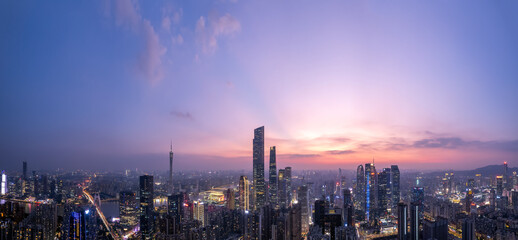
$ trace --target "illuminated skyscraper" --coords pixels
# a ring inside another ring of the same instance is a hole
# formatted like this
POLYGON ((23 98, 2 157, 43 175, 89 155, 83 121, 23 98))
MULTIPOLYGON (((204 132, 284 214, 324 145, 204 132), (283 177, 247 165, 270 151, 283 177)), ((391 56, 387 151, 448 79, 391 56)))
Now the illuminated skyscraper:
POLYGON ((240 176, 239 187, 239 199, 240 197, 239 205, 240 209, 244 211, 249 211, 250 207, 249 209, 249 184, 248 180, 246 176, 240 176))
POLYGON ((153 176, 148 175, 140 176, 140 229, 142 233, 142 239, 153 239, 154 208, 153 204, 154 192, 154 185, 153 176))
POLYGON ((398 240, 407 240, 407 235, 408 221, 407 216, 408 218, 408 209, 406 204, 402 202, 401 202, 397 204, 398 220, 397 231, 398 229, 398 240))
POLYGON ((365 188, 365 176, 364 172, 363 165, 359 165, 357 168, 357 175, 355 193, 355 198, 358 210, 365 211, 366 204, 365 201, 365 195, 366 197, 365 188))
POLYGON ((392 201, 392 211, 395 212, 397 208, 397 205, 400 201, 400 174, 399 170, 398 165, 392 165, 391 168, 391 177, 390 181, 392 197, 391 203, 392 201))
POLYGON ((502 196, 503 192, 503 176, 496 176, 496 185, 497 183, 496 191, 496 195, 498 196, 502 196))
POLYGON ((465 207, 464 205, 465 209, 465 211, 469 214, 471 210, 471 206, 473 199, 473 193, 472 189, 468 189, 466 192, 465 205, 464 203, 465 207))
POLYGON ((127 231, 138 224, 138 204, 135 192, 128 191, 124 191, 119 193, 119 207, 120 219, 120 223, 124 230, 127 231))
POLYGON ((175 195, 168 196, 168 214, 171 218, 173 222, 172 223, 174 227, 173 228, 175 232, 179 230, 179 225, 183 218, 184 214, 184 199, 183 194, 173 194, 175 195))
POLYGON ((286 203, 287 207, 291 206, 292 198, 293 200, 292 189, 292 168, 290 167, 286 167, 285 170, 286 191, 286 196, 287 200, 286 203))
POLYGON ((194 211, 193 213, 194 219, 199 221, 201 224, 201 226, 205 226, 205 218, 204 207, 204 203, 202 202, 194 201, 193 204, 194 211))
POLYGON ((285 169, 280 169, 278 173, 278 190, 279 204, 280 208, 286 208, 287 206, 287 199, 286 180, 286 174, 285 169))
POLYGON ((253 197, 254 195, 253 204, 253 210, 259 209, 263 207, 266 201, 265 189, 264 172, 264 126, 254 129, 253 150, 253 197))
POLYGON ((411 213, 410 218, 410 240, 419 240, 419 231, 420 217, 421 205, 414 203, 416 202, 410 204, 411 207, 410 212, 411 213))
POLYGON ((374 164, 369 163, 365 163, 365 184, 366 188, 365 193, 366 191, 366 211, 365 209, 366 214, 366 218, 369 220, 374 220, 377 216, 376 212, 377 208, 377 202, 378 204, 377 197, 378 192, 377 185, 377 175, 376 170, 374 164))
POLYGON ((278 208, 278 188, 277 177, 276 156, 276 148, 277 147, 274 146, 270 147, 270 152, 269 179, 269 197, 270 205, 275 208, 278 208))
POLYGON ((509 183, 510 183, 509 179, 508 170, 508 166, 507 162, 504 162, 504 170, 503 181, 503 185, 506 189, 510 189, 509 183))
POLYGON ((172 194, 174 192, 173 175, 173 154, 174 156, 172 149, 172 141, 171 143, 169 157, 169 163, 170 163, 168 184, 168 188, 167 192, 170 194, 172 194))
POLYGON ((1 179, 1 186, 0 191, 1 189, 1 195, 5 195, 7 192, 7 177, 4 170, 3 172, 2 170, 1 179))
POLYGON ((386 213, 390 208, 392 197, 390 180, 391 174, 391 169, 389 168, 384 168, 378 175, 378 204, 380 212, 381 213, 386 213))
POLYGON ((299 187, 297 192, 298 196, 298 204, 300 205, 301 213, 301 221, 302 231, 305 235, 309 230, 310 216, 309 201, 308 188, 306 185, 303 185, 299 187))
POLYGON ((231 210, 235 209, 235 197, 234 190, 230 188, 225 191, 225 195, 226 207, 231 210))
POLYGON ((85 212, 80 211, 78 212, 71 212, 69 219, 69 225, 68 240, 81 240, 86 239, 86 227, 85 212))

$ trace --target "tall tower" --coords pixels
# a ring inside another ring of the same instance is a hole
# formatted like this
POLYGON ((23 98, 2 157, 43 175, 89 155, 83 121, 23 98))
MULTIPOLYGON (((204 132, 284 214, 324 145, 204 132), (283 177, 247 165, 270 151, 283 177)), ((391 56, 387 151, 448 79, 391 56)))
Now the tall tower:
POLYGON ((391 188, 392 198, 391 203, 392 201, 392 205, 391 207, 393 212, 395 212, 398 204, 400 200, 400 174, 399 170, 398 165, 392 165, 391 168, 391 174, 390 178, 391 188))
POLYGON ((285 170, 286 189, 286 197, 287 201, 286 202, 288 208, 290 206, 293 199, 292 199, 293 197, 291 184, 292 180, 292 168, 290 167, 286 167, 285 170))
POLYGON ((169 156, 169 160, 170 166, 169 170, 168 191, 166 191, 170 194, 172 194, 174 192, 173 177, 173 154, 174 156, 172 149, 172 140, 171 143, 169 156))
POLYGON ((509 189, 510 182, 509 179, 508 170, 508 166, 507 162, 504 162, 504 171, 503 180, 503 184, 506 189, 509 189))
POLYGON ((421 205, 415 202, 414 202, 410 204, 411 208, 410 210, 411 214, 410 219, 410 240, 419 240, 419 232, 420 216, 419 212, 421 211, 421 205))
POLYGON ((240 199, 239 204, 239 208, 243 211, 248 211, 249 209, 249 184, 248 180, 246 176, 240 176, 239 187, 239 197, 240 199))
POLYGON ((276 148, 277 147, 274 146, 270 147, 270 155, 269 176, 269 195, 270 205, 275 208, 278 208, 278 192, 277 194, 278 189, 277 178, 276 157, 276 148))
POLYGON ((365 211, 365 195, 366 197, 365 188, 365 177, 364 172, 363 165, 359 165, 357 168, 357 177, 356 181, 355 198, 358 210, 365 211))
POLYGON ((279 169, 278 176, 278 192, 279 204, 280 208, 286 208, 287 206, 287 200, 286 181, 286 176, 285 169, 279 169))
POLYGON ((23 161, 23 180, 26 180, 27 178, 27 162, 25 161, 23 161))
POLYGON ((140 176, 140 208, 141 213, 140 220, 140 227, 142 234, 142 239, 153 239, 153 223, 154 221, 153 216, 154 206, 153 208, 154 189, 153 176, 148 175, 140 176))
POLYGON ((391 189, 390 179, 391 173, 391 168, 383 168, 383 170, 379 173, 378 174, 378 205, 380 213, 388 213, 388 211, 391 207, 392 194, 391 189))
POLYGON ((377 215, 376 214, 378 200, 377 202, 377 193, 378 195, 377 188, 377 175, 376 170, 374 164, 370 163, 366 163, 365 166, 365 181, 366 191, 365 189, 366 195, 366 210, 365 208, 366 213, 366 217, 368 220, 375 219, 377 215))
POLYGON ((406 204, 402 202, 401 202, 397 204, 397 209, 398 215, 397 213, 398 219, 398 226, 397 224, 398 230, 398 240, 407 240, 407 230, 408 218, 407 220, 408 213, 408 209, 406 204))
POLYGON ((254 204, 253 209, 256 210, 261 209, 265 205, 266 197, 265 192, 264 169, 264 126, 254 129, 253 150, 253 198, 254 196, 253 202, 254 204))

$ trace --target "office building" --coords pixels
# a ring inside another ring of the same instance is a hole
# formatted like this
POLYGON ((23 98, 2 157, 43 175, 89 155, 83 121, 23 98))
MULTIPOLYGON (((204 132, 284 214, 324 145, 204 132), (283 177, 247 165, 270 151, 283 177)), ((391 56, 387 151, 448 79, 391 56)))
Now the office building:
POLYGON ((391 207, 391 202, 392 198, 390 182, 391 172, 391 168, 384 168, 378 175, 378 201, 379 213, 382 214, 386 214, 391 207))
POLYGON ((286 174, 285 169, 280 169, 278 173, 278 192, 279 204, 280 208, 287 208, 287 193, 286 178, 286 174))
POLYGON ((462 225, 462 240, 473 240, 477 239, 475 235, 475 224, 473 220, 474 219, 469 218, 465 218, 462 225))
POLYGON ((501 176, 496 176, 496 192, 497 196, 502 196, 503 192, 503 176, 499 175, 501 176))
POLYGON ((406 204, 402 202, 401 202, 397 205, 398 226, 397 224, 398 236, 398 240, 407 240, 408 230, 408 208, 406 204))
POLYGON ((274 207, 275 208, 279 208, 278 197, 278 185, 277 181, 278 179, 277 175, 276 158, 276 148, 277 147, 274 146, 270 147, 270 152, 269 159, 270 157, 269 172, 269 187, 268 191, 269 195, 269 199, 270 205, 274 207))
POLYGON ((153 176, 148 175, 140 176, 140 228, 142 235, 142 239, 153 239, 154 217, 154 208, 153 204, 154 192, 154 185, 153 176))
POLYGON ((254 129, 253 150, 253 198, 254 196, 253 203, 253 208, 254 210, 262 208, 264 206, 266 199, 265 191, 264 168, 264 126, 254 129))
POLYGON ((309 196, 308 191, 308 187, 305 185, 303 185, 299 187, 297 192, 298 196, 298 203, 300 207, 301 215, 301 224, 302 232, 305 233, 309 232, 310 220, 309 196))
POLYGON ((235 209, 235 197, 234 190, 230 188, 225 191, 225 193, 226 207, 231 210, 235 209))
POLYGON ((139 210, 138 212, 139 205, 137 201, 136 193, 129 191, 124 191, 119 193, 119 211, 120 223, 124 230, 127 231, 138 224, 138 220, 139 210))
POLYGON ((171 143, 169 155, 169 175, 168 184, 168 188, 167 192, 170 194, 172 194, 174 192, 173 175, 173 158, 174 154, 172 150, 172 141, 171 143))
POLYGON ((377 212, 378 206, 378 199, 377 201, 378 194, 377 173, 374 164, 366 163, 365 166, 365 183, 366 189, 365 187, 366 195, 365 193, 366 205, 366 210, 365 208, 366 217, 369 221, 374 220, 378 217, 377 212))
POLYGON ((427 219, 423 221, 423 239, 425 240, 429 240, 429 239, 433 240, 448 239, 448 220, 445 218, 439 216, 435 219, 427 219))
POLYGON ((420 213, 422 206, 415 202, 414 202, 409 205, 411 206, 410 213, 410 240, 419 240, 419 226, 421 221, 420 214, 420 213))
POLYGON ((249 199, 250 194, 249 191, 249 185, 248 178, 245 176, 240 176, 239 187, 239 197, 240 201, 239 202, 239 206, 242 211, 248 211, 250 210, 249 199))
POLYGON ((290 167, 286 167, 285 170, 285 176, 286 194, 286 207, 292 206, 291 205, 291 203, 293 199, 292 186, 292 168, 290 167))
POLYGON ((365 198, 366 194, 365 189, 365 175, 363 165, 359 165, 357 168, 356 188, 355 189, 355 200, 357 207, 360 211, 365 211, 366 204, 365 203, 365 198))
POLYGON ((86 227, 85 212, 81 211, 76 211, 78 212, 71 212, 70 216, 69 217, 69 223, 68 240, 82 240, 86 239, 86 227))
POLYGON ((392 197, 391 203, 392 205, 391 207, 393 212, 396 212, 397 206, 397 205, 400 201, 400 195, 401 197, 400 188, 400 174, 399 170, 398 165, 391 165, 391 174, 390 181, 392 197))

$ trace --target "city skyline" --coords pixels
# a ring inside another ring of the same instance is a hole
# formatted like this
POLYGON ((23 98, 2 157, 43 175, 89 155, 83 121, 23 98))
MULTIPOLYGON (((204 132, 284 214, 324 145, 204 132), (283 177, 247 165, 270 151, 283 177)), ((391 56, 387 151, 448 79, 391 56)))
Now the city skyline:
MULTIPOLYGON (((510 167, 518 166, 518 99, 516 82, 518 55, 518 17, 513 10, 518 9, 516 1, 484 2, 457 1, 453 3, 444 1, 426 2, 404 1, 398 4, 357 2, 317 3, 222 1, 182 2, 92 1, 79 3, 63 2, 59 4, 12 2, 0 3, 0 60, 0 108, 2 112, 0 142, 3 170, 18 170, 25 160, 32 169, 98 169, 114 170, 133 169, 156 170, 168 168, 167 156, 171 139, 174 153, 174 170, 211 169, 250 169, 252 157, 250 129, 265 125, 264 147, 276 146, 277 170, 289 166, 295 169, 353 169, 375 158, 379 170, 396 163, 401 169, 471 169, 507 161, 510 167)), ((270 159, 265 151, 263 158, 270 159)))

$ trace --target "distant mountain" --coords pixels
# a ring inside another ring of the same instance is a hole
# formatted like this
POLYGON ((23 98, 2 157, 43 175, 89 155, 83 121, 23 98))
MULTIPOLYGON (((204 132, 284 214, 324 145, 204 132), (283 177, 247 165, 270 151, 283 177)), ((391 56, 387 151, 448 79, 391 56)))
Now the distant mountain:
MULTIPOLYGON (((472 170, 456 171, 452 171, 457 175, 469 175, 482 174, 482 176, 486 176, 491 175, 489 176, 498 175, 503 175, 504 173, 504 168, 503 164, 499 164, 501 165, 490 165, 472 170)), ((518 168, 508 168, 508 175, 512 175, 513 170, 514 171, 518 172, 518 168)))

